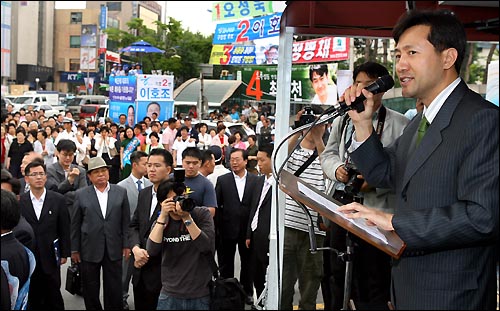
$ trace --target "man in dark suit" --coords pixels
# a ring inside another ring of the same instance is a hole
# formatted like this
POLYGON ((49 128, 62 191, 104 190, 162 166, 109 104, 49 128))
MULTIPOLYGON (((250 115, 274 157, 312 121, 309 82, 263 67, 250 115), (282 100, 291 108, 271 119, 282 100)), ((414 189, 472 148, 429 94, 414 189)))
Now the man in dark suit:
POLYGON ((25 172, 25 169, 28 164, 32 162, 36 159, 40 159, 43 160, 43 156, 40 154, 34 151, 29 151, 31 152, 26 153, 23 158, 21 164, 21 173, 23 177, 19 178, 20 184, 21 185, 20 190, 20 194, 29 192, 29 185, 26 181, 24 177, 25 172))
POLYGON ((81 263, 81 271, 83 287, 83 295, 86 309, 93 309, 103 310, 99 299, 100 289, 100 270, 103 269, 103 285, 104 309, 122 309, 122 292, 121 288, 122 264, 122 257, 129 258, 130 252, 128 237, 130 218, 130 213, 126 190, 116 185, 109 183, 109 168, 104 160, 100 156, 89 159, 88 170, 88 176, 93 185, 78 190, 75 194, 74 204, 71 213, 71 260, 77 263, 81 263))
MULTIPOLYGON (((138 195, 141 190, 152 185, 151 181, 145 177, 147 174, 147 161, 148 155, 142 151, 135 151, 130 155, 130 160, 132 165, 131 174, 126 178, 118 183, 117 185, 126 189, 128 198, 131 218, 133 216, 137 206, 138 195)), ((128 260, 123 260, 123 274, 122 278, 123 288, 123 300, 124 310, 129 310, 128 302, 130 282, 134 270, 133 263, 134 259, 132 255, 128 260)))
POLYGON ((86 170, 74 163, 75 155, 77 148, 73 140, 65 139, 61 139, 57 145, 57 153, 58 161, 47 166, 47 179, 46 188, 63 194, 65 197, 66 204, 70 210, 73 205, 75 193, 76 190, 87 187, 86 170))
POLYGON ((253 278, 253 282, 258 298, 264 290, 265 284, 265 278, 269 261, 269 241, 272 197, 272 191, 274 183, 274 179, 272 175, 272 165, 271 158, 274 144, 266 144, 259 147, 257 155, 257 163, 260 173, 264 176, 260 176, 255 187, 255 193, 251 205, 251 210, 248 224, 246 245, 250 250, 251 274, 253 278))
MULTIPOLYGON (((1 266, 7 276, 11 276, 17 278, 19 286, 16 293, 13 287, 10 291, 10 298, 16 295, 18 299, 11 305, 9 309, 21 309, 14 305, 18 302, 28 296, 30 276, 35 265, 33 254, 14 237, 12 229, 16 226, 19 220, 21 213, 18 200, 13 193, 5 189, 1 189, 1 217, 0 226, 1 240, 0 244, 1 254, 1 266)), ((24 302, 21 307, 26 308, 26 304, 24 302)), ((9 284, 9 288, 14 284, 9 284)))
POLYGON ((355 129, 351 151, 352 158, 369 184, 393 188, 398 196, 394 214, 372 209, 355 202, 338 208, 350 218, 363 218, 382 229, 395 231, 407 245, 401 257, 392 263, 392 299, 396 309, 459 309, 484 310, 496 308, 496 266, 498 261, 499 215, 499 108, 468 88, 459 75, 466 48, 466 39, 464 27, 453 13, 444 11, 424 11, 412 10, 405 14, 392 31, 396 44, 396 69, 401 83, 403 96, 417 98, 424 103, 424 110, 415 117, 394 144, 384 149, 373 129, 371 118, 374 111, 373 93, 352 86, 343 97, 348 105, 362 92, 367 99, 363 113, 349 110, 355 129))
POLYGON ((147 174, 149 179, 154 185, 147 187, 140 191, 137 201, 137 207, 132 218, 130 225, 130 243, 135 261, 134 264, 135 269, 132 278, 135 308, 138 310, 152 310, 156 309, 162 285, 161 278, 161 254, 157 256, 149 256, 145 246, 153 224, 157 218, 161 209, 156 197, 156 192, 161 182, 168 179, 173 165, 173 157, 167 150, 158 148, 152 150, 148 158, 147 167, 147 174))
MULTIPOLYGON (((21 214, 18 224, 13 228, 13 233, 16 239, 33 252, 34 249, 35 237, 33 230, 31 226, 21 214)), ((21 187, 20 186, 20 180, 13 177, 11 173, 5 169, 1 169, 1 189, 4 189, 14 193, 14 194, 18 200, 21 187)))
POLYGON ((25 178, 30 187, 29 192, 21 195, 20 200, 21 212, 34 231, 37 237, 34 249, 34 253, 37 264, 31 279, 29 299, 29 309, 38 310, 46 309, 53 310, 64 310, 64 302, 60 291, 61 283, 60 266, 66 263, 66 258, 71 255, 70 246, 70 217, 66 206, 59 204, 65 200, 62 194, 45 189, 46 178, 46 170, 43 160, 35 160, 27 165, 25 169, 25 178))
POLYGON ((252 279, 250 273, 250 252, 246 245, 246 237, 252 198, 255 194, 254 190, 258 177, 253 174, 249 174, 246 169, 248 155, 246 150, 234 148, 231 152, 230 156, 231 172, 221 176, 217 179, 216 190, 217 201, 218 207, 216 213, 216 231, 218 235, 217 255, 219 263, 221 277, 227 278, 234 277, 234 265, 236 246, 238 246, 238 250, 241 262, 240 281, 247 294, 247 304, 253 304, 253 292, 252 279))

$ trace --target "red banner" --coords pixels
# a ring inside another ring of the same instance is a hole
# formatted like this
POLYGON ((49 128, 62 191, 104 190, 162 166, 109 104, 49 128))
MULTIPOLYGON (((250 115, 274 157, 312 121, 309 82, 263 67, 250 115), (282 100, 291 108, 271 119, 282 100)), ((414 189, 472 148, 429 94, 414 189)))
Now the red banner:
POLYGON ((349 38, 341 37, 325 37, 321 38, 297 42, 293 43, 292 56, 292 63, 297 64, 306 63, 339 61, 348 59, 349 55, 349 38))

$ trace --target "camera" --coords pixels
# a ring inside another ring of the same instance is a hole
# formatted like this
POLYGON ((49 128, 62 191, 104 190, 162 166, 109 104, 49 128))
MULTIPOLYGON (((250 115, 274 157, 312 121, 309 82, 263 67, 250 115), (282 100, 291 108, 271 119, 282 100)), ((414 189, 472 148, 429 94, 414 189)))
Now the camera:
POLYGON ((304 106, 304 111, 302 115, 300 116, 299 125, 300 126, 301 126, 314 122, 316 119, 316 117, 311 106, 306 106, 305 108, 304 106))
POLYGON ((352 165, 346 165, 345 168, 347 170, 348 176, 348 181, 345 186, 344 191, 348 194, 354 196, 356 196, 360 191, 362 185, 363 185, 364 180, 365 179, 356 177, 361 173, 355 169, 352 165))
POLYGON ((186 187, 184 183, 185 179, 185 168, 174 168, 174 188, 173 190, 177 195, 173 198, 174 202, 179 202, 182 210, 186 212, 191 212, 196 205, 194 200, 185 195, 186 187))

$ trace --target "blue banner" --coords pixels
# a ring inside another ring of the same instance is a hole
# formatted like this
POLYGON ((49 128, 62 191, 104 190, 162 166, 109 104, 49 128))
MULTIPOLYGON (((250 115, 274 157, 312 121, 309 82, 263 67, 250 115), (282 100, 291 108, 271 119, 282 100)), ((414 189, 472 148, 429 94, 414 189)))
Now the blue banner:
POLYGON ((120 102, 134 103, 136 99, 136 76, 110 76, 109 81, 109 98, 111 102, 115 101, 120 102))
POLYGON ((276 13, 251 19, 243 20, 236 22, 217 24, 213 40, 213 44, 225 44, 242 43, 258 39, 266 38, 275 36, 279 36, 280 28, 280 21, 282 13, 276 13))
POLYGON ((136 112, 137 120, 140 121, 146 116, 152 118, 152 112, 156 112, 158 121, 164 121, 170 118, 174 117, 174 101, 172 100, 170 101, 137 101, 137 107, 136 112))

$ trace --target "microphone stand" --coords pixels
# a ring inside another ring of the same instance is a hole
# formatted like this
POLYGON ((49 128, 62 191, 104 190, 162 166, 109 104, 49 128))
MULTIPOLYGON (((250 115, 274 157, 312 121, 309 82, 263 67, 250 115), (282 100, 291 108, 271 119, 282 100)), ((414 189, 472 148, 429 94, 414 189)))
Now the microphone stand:
POLYGON ((314 223, 311 215, 309 211, 306 206, 302 203, 294 200, 302 209, 306 215, 308 219, 308 224, 310 247, 309 251, 313 254, 317 253, 317 251, 331 251, 335 253, 338 259, 342 260, 346 265, 345 272, 344 285, 343 306, 341 310, 348 310, 348 305, 350 298, 351 292, 353 260, 354 247, 348 233, 346 233, 346 251, 345 253, 331 247, 317 247, 314 230, 314 223))
MULTIPOLYGON (((346 233, 346 244, 347 248, 345 253, 331 247, 317 247, 314 230, 314 223, 307 207, 303 203, 293 200, 302 208, 308 219, 308 226, 310 246, 310 251, 313 255, 318 251, 331 251, 335 253, 338 258, 346 263, 346 268, 344 284, 343 310, 348 310, 347 306, 350 299, 352 276, 352 260, 353 248, 352 243, 348 235, 346 233)), ((335 108, 326 110, 313 122, 299 127, 289 133, 282 139, 274 150, 272 155, 273 163, 273 175, 279 185, 280 179, 280 175, 290 157, 293 152, 290 152, 277 171, 276 169, 276 158, 278 151, 289 138, 302 131, 307 130, 298 140, 293 149, 293 150, 297 148, 305 137, 311 131, 314 126, 322 124, 345 114, 350 108, 344 104, 335 108), (325 115, 330 112, 332 114, 325 115)))

